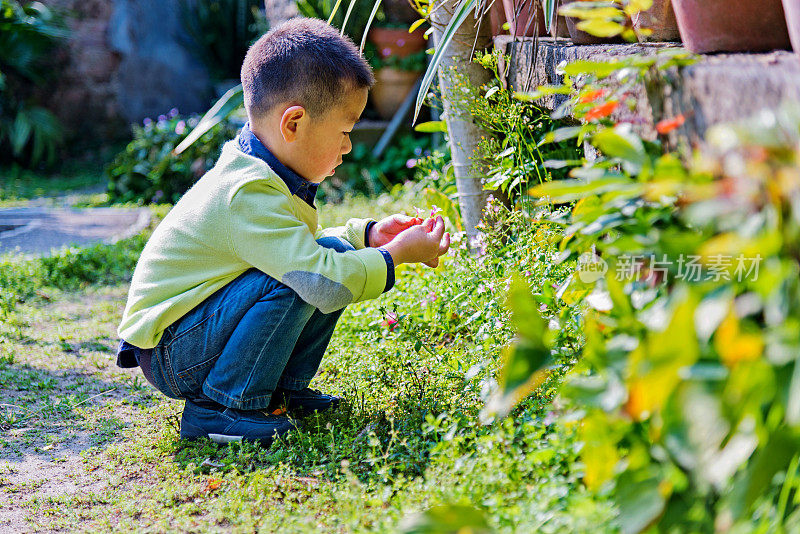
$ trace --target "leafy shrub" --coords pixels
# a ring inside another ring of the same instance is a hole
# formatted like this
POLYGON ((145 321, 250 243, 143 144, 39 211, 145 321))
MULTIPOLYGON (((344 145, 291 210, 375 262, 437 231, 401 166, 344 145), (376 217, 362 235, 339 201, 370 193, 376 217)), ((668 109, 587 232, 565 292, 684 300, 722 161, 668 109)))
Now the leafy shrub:
MULTIPOLYGON (((15 310, 19 304, 44 295, 48 288, 63 290, 73 290, 93 284, 113 284, 129 280, 141 252, 150 233, 149 231, 110 245, 102 243, 82 248, 65 248, 45 257, 31 259, 11 256, 0 258, 0 286, 3 290, 0 294, 0 317, 6 317, 15 310)), ((164 216, 166 211, 162 210, 155 213, 157 219, 164 216)))
POLYGON ((183 24, 191 40, 187 47, 207 66, 213 79, 239 79, 241 66, 248 48, 252 42, 260 36, 264 29, 259 24, 258 14, 263 2, 259 0, 215 0, 211 1, 181 0, 180 6, 183 24))
POLYGON ((478 53, 475 61, 493 73, 493 80, 483 88, 473 88, 465 77, 454 72, 454 79, 461 89, 459 93, 465 97, 454 104, 467 110, 477 123, 490 135, 480 141, 476 156, 485 162, 489 170, 484 182, 484 187, 489 190, 500 190, 512 199, 523 198, 529 184, 543 182, 566 177, 566 169, 550 169, 546 167, 547 162, 554 160, 574 161, 580 157, 580 149, 570 142, 561 141, 540 146, 540 140, 558 127, 558 123, 538 106, 505 87, 499 65, 501 52, 495 51, 491 53, 478 53))
POLYGON ((191 185, 212 167, 220 153, 223 144, 237 135, 237 129, 230 121, 223 121, 212 128, 178 156, 174 155, 173 150, 183 139, 186 133, 197 124, 197 117, 184 118, 174 109, 167 115, 159 116, 157 120, 145 119, 143 126, 133 125, 134 138, 106 169, 110 200, 116 202, 134 202, 143 203, 176 202, 191 185))
MULTIPOLYGON (((585 61, 565 66, 565 86, 538 91, 572 93, 564 106, 584 124, 554 131, 544 142, 573 137, 589 140, 601 153, 597 159, 570 170, 572 179, 538 185, 530 192, 544 204, 569 205, 568 212, 551 220, 564 225, 561 260, 577 261, 574 273, 556 291, 560 299, 583 316, 584 353, 563 394, 581 417, 582 460, 585 467, 584 482, 591 490, 611 492, 619 509, 618 526, 627 533, 655 528, 661 531, 780 530, 799 521, 800 468, 800 344, 795 333, 800 322, 798 225, 800 110, 785 110, 777 115, 764 114, 749 124, 719 127, 709 133, 709 150, 686 165, 675 154, 662 154, 660 143, 643 141, 627 123, 615 124, 609 117, 615 109, 630 106, 630 88, 653 69, 666 69, 692 60, 682 51, 667 51, 648 58, 630 57, 610 62, 585 61)), ((518 324, 522 342, 506 369, 519 379, 506 388, 510 402, 539 383, 533 378, 552 361, 547 352, 560 346, 549 338, 534 309, 538 296, 519 299, 513 304, 533 318, 518 324)), ((663 135, 683 124, 680 115, 660 122, 656 129, 663 135)))
POLYGON ((56 149, 62 142, 63 131, 58 121, 52 113, 40 105, 36 92, 47 85, 53 71, 53 52, 65 39, 67 32, 62 21, 55 12, 38 2, 21 3, 15 0, 1 0, 0 5, 0 155, 0 161, 7 159, 28 166, 35 166, 44 161, 48 164, 54 163, 56 149))
POLYGON ((326 180, 321 187, 326 197, 331 200, 337 200, 350 193, 361 193, 374 194, 384 191, 389 191, 396 184, 402 183, 413 177, 415 173, 414 169, 418 160, 431 155, 432 143, 430 136, 409 133, 397 136, 379 157, 374 157, 372 152, 374 147, 366 143, 356 143, 349 154, 344 156, 344 161, 339 167, 330 183, 326 180))

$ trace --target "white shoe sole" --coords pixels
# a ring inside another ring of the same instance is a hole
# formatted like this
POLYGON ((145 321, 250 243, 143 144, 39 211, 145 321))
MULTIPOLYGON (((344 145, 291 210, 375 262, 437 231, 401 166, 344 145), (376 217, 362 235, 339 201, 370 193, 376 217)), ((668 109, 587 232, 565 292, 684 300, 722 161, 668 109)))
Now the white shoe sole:
POLYGON ((225 444, 237 441, 242 441, 243 436, 228 435, 220 434, 214 434, 212 433, 207 435, 214 443, 221 444, 225 444))

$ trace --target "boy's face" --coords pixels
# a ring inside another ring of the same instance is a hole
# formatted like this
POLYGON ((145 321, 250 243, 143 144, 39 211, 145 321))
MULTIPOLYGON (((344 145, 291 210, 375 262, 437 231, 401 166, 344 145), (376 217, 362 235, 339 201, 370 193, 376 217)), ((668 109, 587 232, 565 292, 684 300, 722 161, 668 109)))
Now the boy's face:
POLYGON ((339 104, 331 109, 323 116, 304 121, 302 127, 297 128, 297 137, 292 147, 293 159, 291 167, 299 174, 311 182, 320 183, 327 177, 333 175, 336 167, 341 164, 343 155, 349 153, 353 148, 348 135, 358 120, 366 105, 368 93, 367 87, 348 91, 339 104))

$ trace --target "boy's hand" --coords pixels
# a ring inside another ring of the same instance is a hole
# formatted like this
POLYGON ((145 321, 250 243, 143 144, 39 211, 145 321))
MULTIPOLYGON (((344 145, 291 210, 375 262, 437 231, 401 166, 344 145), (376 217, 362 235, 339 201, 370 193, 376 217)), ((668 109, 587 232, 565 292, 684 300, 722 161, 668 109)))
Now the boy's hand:
POLYGON ((439 257, 449 250, 450 240, 449 233, 444 232, 444 221, 441 216, 434 219, 430 219, 421 224, 414 225, 401 232, 391 241, 383 247, 391 254, 395 264, 422 262, 432 267, 438 266, 439 257))
POLYGON ((375 248, 383 246, 390 242, 399 234, 405 230, 413 226, 422 224, 423 219, 416 217, 411 217, 401 214, 396 214, 387 217, 381 220, 371 227, 369 234, 369 240, 370 246, 375 248))

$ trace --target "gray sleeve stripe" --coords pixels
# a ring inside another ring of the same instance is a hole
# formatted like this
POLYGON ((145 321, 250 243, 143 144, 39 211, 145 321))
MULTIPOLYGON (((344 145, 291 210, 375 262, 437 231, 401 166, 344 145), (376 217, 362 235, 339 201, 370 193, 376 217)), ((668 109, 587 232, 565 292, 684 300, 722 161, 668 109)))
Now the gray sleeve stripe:
POLYGON ((290 271, 283 275, 281 281, 292 289, 305 301, 325 313, 331 313, 343 308, 353 302, 353 294, 345 285, 335 282, 321 274, 303 271, 290 271))

